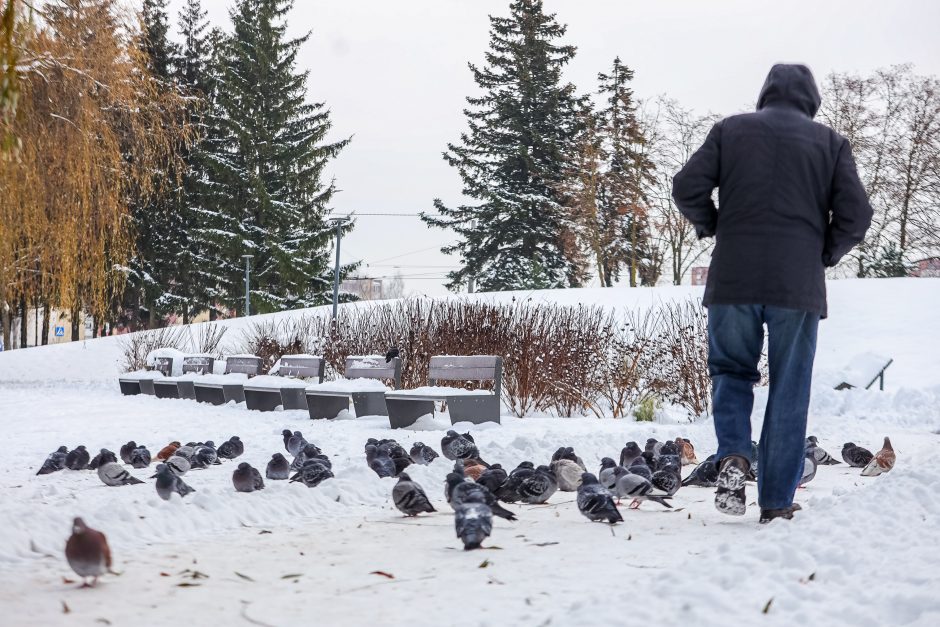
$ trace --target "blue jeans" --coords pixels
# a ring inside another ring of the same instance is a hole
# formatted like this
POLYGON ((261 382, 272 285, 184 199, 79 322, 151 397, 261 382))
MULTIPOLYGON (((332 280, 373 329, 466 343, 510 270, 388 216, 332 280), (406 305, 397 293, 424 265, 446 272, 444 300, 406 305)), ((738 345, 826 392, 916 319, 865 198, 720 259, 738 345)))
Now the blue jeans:
POLYGON ((714 421, 718 443, 718 460, 731 455, 738 455, 752 462, 751 417, 753 406, 753 387, 760 379, 758 366, 763 344, 765 323, 768 331, 769 393, 758 450, 758 481, 759 505, 763 510, 790 507, 802 474, 812 370, 815 353, 819 314, 770 306, 713 304, 708 307, 709 352, 708 365, 712 381, 714 421))

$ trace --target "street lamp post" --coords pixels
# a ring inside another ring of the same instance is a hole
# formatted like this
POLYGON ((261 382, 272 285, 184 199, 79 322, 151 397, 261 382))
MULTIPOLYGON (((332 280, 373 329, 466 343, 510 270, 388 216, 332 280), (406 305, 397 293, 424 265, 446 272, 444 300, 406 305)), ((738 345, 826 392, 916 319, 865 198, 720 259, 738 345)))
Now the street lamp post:
POLYGON ((250 261, 254 255, 246 254, 241 256, 245 261, 245 295, 244 316, 250 316, 250 261))
POLYGON ((349 217, 343 217, 341 218, 333 218, 329 220, 335 225, 336 233, 336 254, 335 259, 332 310, 332 316, 334 320, 337 316, 340 270, 340 251, 342 235, 342 227, 351 220, 349 217))

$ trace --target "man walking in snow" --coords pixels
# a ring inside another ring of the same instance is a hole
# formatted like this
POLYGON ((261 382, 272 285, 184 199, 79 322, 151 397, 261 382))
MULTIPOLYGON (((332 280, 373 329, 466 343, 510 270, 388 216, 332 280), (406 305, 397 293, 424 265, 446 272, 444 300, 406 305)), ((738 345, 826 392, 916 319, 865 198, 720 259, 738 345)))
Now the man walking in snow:
POLYGON ((821 101, 812 73, 806 66, 778 64, 772 68, 759 95, 756 112, 729 117, 714 125, 702 146, 674 178, 673 197, 682 214, 694 225, 699 238, 716 237, 703 300, 708 309, 709 358, 719 471, 715 504, 724 514, 745 514, 745 479, 752 463, 751 424, 754 385, 760 380, 758 365, 767 326, 770 386, 758 451, 758 490, 762 524, 779 517, 790 518, 799 507, 792 501, 802 473, 811 378, 819 319, 826 317, 825 268, 833 266, 854 246, 863 240, 873 213, 858 176, 848 140, 813 119, 821 101), (717 208, 711 196, 717 186, 719 202, 717 208))

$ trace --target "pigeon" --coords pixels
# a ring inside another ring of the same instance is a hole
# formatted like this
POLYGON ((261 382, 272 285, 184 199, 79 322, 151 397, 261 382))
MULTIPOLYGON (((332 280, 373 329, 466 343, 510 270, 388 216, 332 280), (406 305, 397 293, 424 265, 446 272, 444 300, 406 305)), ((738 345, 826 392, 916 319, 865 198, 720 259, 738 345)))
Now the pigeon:
POLYGON ((465 476, 477 481, 488 468, 478 461, 480 460, 470 459, 465 460, 464 469, 465 476))
POLYGON ((669 465, 653 473, 650 480, 652 485, 659 490, 670 496, 674 495, 681 486, 681 474, 678 466, 673 466, 669 465))
POLYGON ((132 451, 130 455, 130 463, 135 469, 148 468, 151 462, 151 455, 148 449, 144 446, 139 446, 132 451))
POLYGON ((632 473, 619 466, 615 471, 615 487, 613 491, 618 498, 633 498, 630 509, 637 509, 643 501, 649 500, 669 508, 673 507, 665 500, 671 498, 668 494, 656 490, 650 481, 639 475, 632 473))
POLYGON ((896 455, 894 450, 888 437, 886 435, 882 448, 862 470, 862 476, 876 476, 889 471, 894 467, 896 459, 896 455))
POLYGON ((869 464, 874 456, 871 452, 864 448, 858 446, 851 442, 846 442, 842 450, 842 458, 851 467, 863 468, 869 464))
POLYGON ((226 459, 234 459, 244 453, 244 446, 239 437, 237 436, 233 436, 227 441, 222 443, 217 450, 218 457, 226 459))
POLYGON ((174 452, 173 456, 183 457, 185 459, 189 462, 192 462, 193 457, 195 453, 195 448, 191 445, 185 445, 180 447, 174 452))
POLYGON ((174 474, 165 463, 157 464, 156 474, 152 476, 156 479, 155 485, 157 494, 164 500, 170 500, 173 493, 179 494, 181 498, 195 491, 195 490, 174 474))
POLYGON ((583 473, 580 484, 577 490, 577 504, 580 512, 591 521, 606 521, 611 524, 624 521, 614 502, 611 492, 601 486, 596 477, 590 473, 583 473))
POLYGON ((191 468, 191 464, 185 457, 177 455, 173 455, 164 462, 173 474, 180 477, 187 473, 191 468))
POLYGON ((561 447, 552 455, 551 461, 556 461, 562 459, 566 459, 574 462, 586 471, 586 468, 581 458, 577 456, 572 447, 561 447))
POLYGON ((644 458, 641 456, 636 459, 628 468, 629 471, 635 474, 642 476, 648 480, 652 481, 652 472, 649 467, 644 458))
POLYGON ((834 465, 841 464, 841 462, 832 457, 827 451, 818 445, 818 439, 814 436, 808 436, 806 439, 806 450, 812 452, 818 465, 834 465))
POLYGON ((101 575, 107 572, 111 573, 112 558, 109 546, 105 535, 101 532, 87 526, 81 517, 76 517, 73 521, 72 533, 65 546, 65 554, 69 565, 75 573, 83 579, 82 587, 94 586, 101 575), (85 581, 88 577, 92 578, 91 585, 85 581))
POLYGON ((285 480, 289 478, 290 474, 290 465, 286 458, 280 453, 275 453, 267 464, 265 475, 267 479, 274 480, 285 480))
POLYGON ((207 468, 209 465, 220 464, 217 452, 212 442, 208 442, 194 447, 193 454, 190 460, 192 468, 207 468))
POLYGON ((102 448, 98 454, 91 460, 87 467, 90 470, 96 470, 105 463, 117 461, 117 456, 110 450, 102 448))
POLYGON ((241 462, 232 474, 232 482, 237 492, 251 492, 265 488, 263 480, 259 471, 246 462, 241 462))
POLYGON ((677 444, 671 441, 667 441, 661 446, 659 454, 655 459, 656 463, 655 469, 659 470, 671 465, 676 468, 682 468, 680 449, 677 444))
POLYGON ((82 470, 86 468, 90 461, 90 455, 87 451, 85 445, 80 445, 67 454, 65 462, 66 467, 72 470, 82 470))
POLYGON ((157 453, 156 459, 159 461, 164 461, 168 459, 175 454, 177 450, 181 447, 181 443, 177 441, 173 441, 163 448, 157 453))
POLYGON ((410 457, 415 464, 426 465, 434 461, 440 455, 430 447, 421 442, 415 442, 410 451, 410 457))
POLYGON ((601 465, 597 477, 602 486, 608 489, 613 489, 616 482, 614 471, 617 465, 613 459, 608 457, 601 458, 601 465))
POLYGON ((466 479, 459 474, 454 472, 447 474, 445 486, 445 495, 449 503, 455 510, 470 494, 480 494, 483 502, 489 506, 494 514, 511 521, 516 519, 515 514, 499 505, 494 495, 482 485, 466 479))
POLYGON ((397 444, 393 447, 389 447, 386 449, 395 466, 395 476, 399 475, 409 466, 413 463, 410 456, 405 450, 397 444))
POLYGON ((367 460, 370 468, 380 477, 392 477, 396 476, 396 467, 387 450, 371 444, 367 446, 367 460))
POLYGON ((290 482, 301 482, 309 488, 317 487, 321 482, 334 476, 330 468, 323 464, 320 459, 310 459, 304 463, 302 467, 294 476, 290 478, 290 482))
POLYGON ((680 458, 682 466, 696 464, 699 463, 696 456, 694 447, 689 439, 685 438, 676 438, 675 442, 680 450, 680 458))
POLYGON ((654 460, 658 457, 661 450, 663 444, 654 438, 649 438, 646 443, 644 452, 648 453, 652 455, 654 460))
POLYGON ((541 465, 532 470, 522 470, 512 478, 512 487, 518 496, 519 500, 527 504, 545 504, 558 488, 558 483, 555 475, 548 466, 541 465))
POLYGON ((285 440, 285 447, 288 453, 295 457, 306 447, 307 443, 300 431, 294 431, 292 435, 285 440))
POLYGON ((497 463, 484 470, 480 476, 475 480, 482 485, 483 485, 491 492, 496 495, 500 488, 508 480, 508 473, 497 463))
POLYGON ((407 473, 400 473, 399 480, 394 487, 392 493, 394 503, 397 509, 407 516, 416 516, 420 513, 431 513, 436 511, 430 502, 423 488, 417 483, 413 481, 407 473))
POLYGON ((577 490, 581 483, 582 477, 584 473, 584 469, 575 462, 567 458, 563 458, 551 462, 550 468, 555 475, 559 489, 566 492, 572 492, 577 490))
POLYGON ((803 486, 814 479, 817 471, 818 464, 812 452, 806 452, 804 455, 804 463, 801 478, 799 482, 799 486, 803 486))
POLYGON ((400 351, 397 346, 393 346, 386 352, 385 359, 386 363, 389 363, 393 359, 400 356, 400 351))
POLYGON ((681 486, 715 487, 718 475, 718 469, 715 463, 715 455, 711 455, 704 461, 697 465, 693 470, 682 482, 681 486))
POLYGON ((513 503, 519 501, 520 497, 515 489, 516 484, 514 481, 514 477, 521 473, 526 473, 526 471, 531 471, 535 469, 534 463, 527 461, 523 461, 508 475, 507 479, 493 494, 501 501, 508 503, 513 503))
POLYGON ((293 434, 289 429, 283 429, 282 432, 282 437, 285 450, 288 450, 288 443, 293 434))
MULTIPOLYGON (((290 469, 294 471, 298 471, 303 466, 305 462, 311 459, 323 457, 325 459, 320 449, 315 445, 310 443, 306 443, 303 449, 301 449, 295 457, 291 464, 290 469)), ((331 464, 327 458, 324 464, 331 469, 331 464)))
POLYGON ((120 448, 119 453, 121 459, 123 463, 131 465, 131 452, 137 448, 137 444, 133 441, 129 441, 120 448))
POLYGON ((116 462, 107 462, 100 465, 97 469, 97 473, 99 478, 105 485, 114 487, 127 485, 140 484, 145 483, 131 475, 124 466, 116 462))
POLYGON ((37 475, 43 475, 62 470, 65 466, 68 453, 68 450, 66 446, 60 446, 57 450, 50 454, 48 456, 37 473, 37 475))
POLYGON ((450 429, 441 441, 441 447, 443 455, 450 460, 471 458, 480 459, 479 452, 470 433, 460 434, 450 429))
POLYGON ((463 542, 465 551, 480 548, 482 542, 492 533, 493 511, 486 503, 483 494, 474 493, 468 495, 462 503, 455 507, 455 526, 456 534, 463 542))
POLYGON ((621 453, 619 465, 628 469, 634 461, 641 456, 643 452, 639 447, 637 443, 633 441, 629 441, 622 450, 621 453))

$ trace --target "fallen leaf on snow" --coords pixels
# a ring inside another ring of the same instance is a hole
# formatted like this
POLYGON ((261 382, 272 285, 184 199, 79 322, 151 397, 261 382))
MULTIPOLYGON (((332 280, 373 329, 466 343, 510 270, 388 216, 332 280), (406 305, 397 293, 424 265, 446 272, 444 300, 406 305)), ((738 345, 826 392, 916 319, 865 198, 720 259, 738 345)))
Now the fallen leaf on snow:
POLYGON ((243 579, 247 581, 254 582, 255 580, 248 576, 243 574, 236 571, 234 571, 234 574, 243 579))
POLYGON ((375 571, 370 572, 370 574, 378 575, 391 579, 395 579, 394 575, 384 571, 377 570, 375 571))
POLYGON ((62 611, 65 615, 71 612, 71 610, 67 603, 64 601, 62 601, 62 611))

